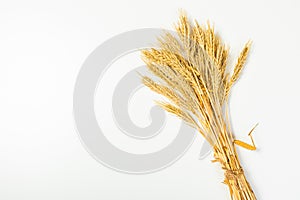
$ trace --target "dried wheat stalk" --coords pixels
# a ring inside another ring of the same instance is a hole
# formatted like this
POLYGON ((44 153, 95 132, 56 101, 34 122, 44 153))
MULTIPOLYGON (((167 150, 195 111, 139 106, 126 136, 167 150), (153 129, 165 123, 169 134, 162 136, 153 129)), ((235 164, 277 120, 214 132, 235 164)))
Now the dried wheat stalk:
MULTIPOLYGON (((230 123, 228 119, 228 97, 231 87, 239 77, 244 66, 250 47, 250 42, 247 43, 238 58, 232 74, 227 71, 228 48, 222 42, 219 36, 215 34, 214 30, 209 24, 205 27, 199 25, 195 20, 193 24, 188 20, 185 14, 182 14, 176 28, 177 35, 167 33, 159 38, 159 48, 154 48, 142 51, 142 57, 148 68, 153 74, 159 77, 162 81, 156 82, 146 76, 142 76, 143 83, 152 90, 168 98, 171 102, 156 102, 167 111, 176 115, 181 118, 187 123, 199 131, 211 145, 214 151, 214 158, 213 162, 218 162, 221 164, 225 177, 224 183, 228 185, 232 200, 252 200, 256 199, 255 195, 246 179, 234 145, 238 145, 251 150, 256 150, 255 144, 251 145, 235 139, 230 127, 230 123)), ((249 134, 253 143, 251 135, 253 128, 249 134)))

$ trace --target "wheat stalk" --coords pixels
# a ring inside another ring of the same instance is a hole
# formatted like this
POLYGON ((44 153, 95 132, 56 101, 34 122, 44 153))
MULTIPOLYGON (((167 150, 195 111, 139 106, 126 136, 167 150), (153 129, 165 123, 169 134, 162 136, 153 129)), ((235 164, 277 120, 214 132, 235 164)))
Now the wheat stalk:
MULTIPOLYGON (((245 64, 250 48, 251 42, 246 43, 238 58, 232 74, 227 71, 228 47, 222 41, 209 23, 205 26, 200 26, 196 20, 192 24, 185 14, 181 13, 179 22, 176 26, 177 35, 166 33, 158 39, 159 43, 159 48, 154 48, 142 51, 142 57, 148 68, 152 73, 161 79, 159 83, 146 76, 142 76, 143 83, 152 90, 166 97, 171 102, 157 102, 162 108, 171 113, 176 115, 190 125, 198 130, 214 149, 214 162, 220 163, 225 175, 224 183, 228 185, 232 200, 252 200, 256 199, 250 185, 246 179, 235 148, 235 144, 251 150, 256 150, 255 145, 250 145, 246 143, 235 139, 230 127, 230 123, 228 119, 228 97, 231 87, 238 79, 245 64)), ((250 137, 253 130, 250 131, 250 137)))

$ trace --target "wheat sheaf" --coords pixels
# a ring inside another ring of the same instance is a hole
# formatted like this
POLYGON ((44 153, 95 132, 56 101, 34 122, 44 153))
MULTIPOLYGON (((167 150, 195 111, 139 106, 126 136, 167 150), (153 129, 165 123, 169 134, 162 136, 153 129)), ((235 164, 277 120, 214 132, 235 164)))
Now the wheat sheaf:
POLYGON ((238 79, 246 62, 247 57, 249 53, 251 42, 247 42, 238 57, 232 72, 228 69, 227 62, 229 54, 228 47, 223 43, 221 39, 215 32, 213 27, 208 23, 203 27, 196 21, 191 22, 184 13, 181 13, 179 21, 176 25, 176 35, 167 32, 158 38, 158 48, 153 48, 142 51, 142 58, 150 71, 161 80, 155 81, 147 76, 142 76, 142 82, 153 91, 166 97, 169 101, 156 101, 162 108, 184 120, 188 124, 193 127, 209 142, 213 149, 214 153, 214 158, 213 162, 219 162, 224 172, 224 183, 228 185, 231 199, 236 200, 252 200, 256 199, 255 195, 245 175, 237 154, 236 144, 250 150, 256 150, 251 134, 254 128, 248 133, 253 144, 249 144, 236 139, 230 127, 230 122, 228 114, 228 99, 230 91, 233 85, 238 79))

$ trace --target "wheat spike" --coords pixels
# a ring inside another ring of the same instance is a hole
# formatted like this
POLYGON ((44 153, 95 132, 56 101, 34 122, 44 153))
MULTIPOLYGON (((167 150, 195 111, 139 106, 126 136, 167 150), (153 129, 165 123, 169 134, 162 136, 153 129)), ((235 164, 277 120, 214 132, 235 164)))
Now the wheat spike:
POLYGON ((227 96, 231 88, 234 83, 235 82, 236 82, 239 77, 246 62, 250 49, 251 45, 251 41, 250 41, 246 43, 237 60, 237 62, 234 68, 234 70, 229 82, 228 83, 226 87, 226 96, 227 96))

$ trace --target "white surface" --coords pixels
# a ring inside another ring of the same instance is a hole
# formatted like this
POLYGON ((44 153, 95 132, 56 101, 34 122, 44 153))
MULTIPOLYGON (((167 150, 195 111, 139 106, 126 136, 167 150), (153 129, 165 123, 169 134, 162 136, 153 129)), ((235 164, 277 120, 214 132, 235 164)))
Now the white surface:
MULTIPOLYGON (((83 199, 94 200, 98 199, 111 200, 125 199, 132 200, 141 199, 145 200, 220 199, 229 199, 227 188, 222 183, 222 173, 217 165, 210 163, 210 158, 201 161, 197 160, 203 139, 199 136, 185 156, 169 168, 154 174, 137 176, 118 173, 103 166, 93 159, 85 150, 81 144, 74 127, 72 112, 72 93, 76 77, 81 65, 90 52, 100 44, 114 35, 133 29, 149 27, 168 28, 177 20, 178 8, 183 8, 193 17, 202 22, 210 19, 227 43, 231 45, 232 52, 236 54, 248 39, 252 39, 254 43, 250 58, 242 77, 233 90, 231 101, 231 113, 233 126, 238 138, 248 141, 247 133, 256 122, 260 123, 254 134, 259 151, 251 152, 241 149, 239 151, 250 181, 259 199, 300 199, 298 188, 300 176, 299 149, 299 115, 300 111, 299 76, 300 72, 299 61, 300 30, 299 25, 299 2, 295 0, 279 1, 178 1, 53 1, 46 3, 39 1, 1 1, 0 6, 0 122, 0 200, 23 200, 79 200, 83 199)), ((143 118, 141 123, 147 123, 147 118, 143 118)), ((142 101, 136 97, 135 101, 142 101)))

